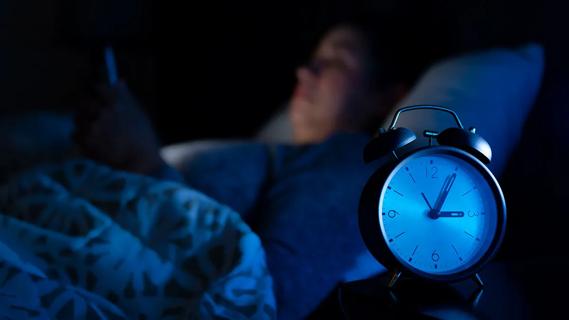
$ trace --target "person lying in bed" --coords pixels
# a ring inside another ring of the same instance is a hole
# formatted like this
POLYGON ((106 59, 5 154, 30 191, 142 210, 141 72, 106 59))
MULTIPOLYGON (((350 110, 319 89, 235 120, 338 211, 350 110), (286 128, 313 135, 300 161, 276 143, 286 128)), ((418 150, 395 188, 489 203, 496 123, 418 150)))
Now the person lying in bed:
MULTIPOLYGON (((363 32, 346 24, 334 28, 323 37, 310 63, 297 69, 298 82, 290 102, 288 113, 293 129, 295 145, 278 145, 272 146, 256 143, 242 143, 209 150, 187 163, 180 180, 238 211, 263 240, 271 273, 274 277, 280 315, 285 318, 304 316, 342 279, 344 270, 355 263, 348 252, 365 252, 356 227, 355 211, 361 186, 370 172, 361 162, 361 151, 368 138, 368 134, 375 129, 389 110, 405 93, 405 86, 400 80, 390 83, 376 76, 372 50, 363 32), (327 243, 326 247, 320 246, 323 240, 327 243)), ((116 88, 104 88, 101 93, 106 103, 89 106, 90 113, 79 116, 77 122, 77 142, 88 156, 120 169, 167 178, 177 176, 160 156, 160 144, 148 120, 125 84, 121 83, 116 88)))
MULTIPOLYGON (((535 97, 541 76, 542 54, 535 46, 521 49, 520 53, 507 50, 495 51, 449 61, 431 68, 403 103, 399 102, 420 70, 393 70, 399 59, 410 58, 390 55, 378 45, 366 28, 356 24, 342 24, 331 28, 321 40, 310 62, 297 70, 297 84, 287 110, 293 132, 293 144, 266 144, 252 141, 217 145, 194 153, 176 170, 166 164, 160 154, 160 145, 149 121, 124 83, 101 90, 103 103, 95 103, 77 117, 76 141, 87 156, 119 169, 166 179, 176 179, 233 208, 261 238, 274 284, 279 318, 292 319, 307 317, 339 282, 370 276, 382 270, 366 251, 357 226, 357 210, 360 193, 365 182, 378 165, 365 166, 362 159, 362 151, 371 134, 392 110, 393 106, 418 103, 449 105, 465 118, 466 125, 475 125, 497 152, 496 170, 500 171, 519 136, 523 122, 535 97), (475 94, 455 97, 453 85, 475 94), (504 93, 504 79, 514 91, 504 93), (433 83, 442 87, 432 89, 433 83)), ((436 126, 438 119, 422 116, 422 126, 436 126)))

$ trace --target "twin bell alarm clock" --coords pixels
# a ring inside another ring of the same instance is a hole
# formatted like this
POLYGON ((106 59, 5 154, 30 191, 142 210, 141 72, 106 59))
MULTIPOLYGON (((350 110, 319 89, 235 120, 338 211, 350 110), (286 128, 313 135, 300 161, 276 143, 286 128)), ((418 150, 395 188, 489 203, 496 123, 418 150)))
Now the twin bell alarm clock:
POLYGON ((496 253, 504 236, 506 223, 506 206, 504 197, 498 182, 486 165, 491 162, 492 152, 490 146, 474 129, 465 129, 456 113, 450 109, 438 106, 419 105, 402 108, 397 111, 388 129, 380 129, 376 137, 372 139, 364 149, 364 159, 368 164, 379 158, 389 157, 389 162, 380 166, 371 176, 365 186, 361 196, 359 208, 359 227, 366 246, 375 258, 393 273, 389 286, 393 286, 402 275, 441 282, 449 282, 472 278, 482 285, 478 272, 496 253), (440 132, 425 130, 422 134, 431 141, 427 146, 402 153, 402 148, 417 139, 415 133, 406 127, 396 127, 400 114, 416 110, 429 110, 448 113, 457 124, 440 132))

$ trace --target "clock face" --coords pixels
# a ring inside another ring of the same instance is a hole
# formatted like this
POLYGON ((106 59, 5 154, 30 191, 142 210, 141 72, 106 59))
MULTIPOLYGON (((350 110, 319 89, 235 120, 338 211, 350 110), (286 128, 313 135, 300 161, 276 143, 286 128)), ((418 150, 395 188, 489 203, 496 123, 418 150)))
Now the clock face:
POLYGON ((417 273, 438 276, 454 275, 468 269, 479 262, 488 251, 496 236, 499 216, 498 199, 491 184, 473 162, 454 155, 450 152, 425 152, 409 157, 402 161, 389 176, 381 192, 378 210, 380 227, 387 246, 401 264, 417 273))

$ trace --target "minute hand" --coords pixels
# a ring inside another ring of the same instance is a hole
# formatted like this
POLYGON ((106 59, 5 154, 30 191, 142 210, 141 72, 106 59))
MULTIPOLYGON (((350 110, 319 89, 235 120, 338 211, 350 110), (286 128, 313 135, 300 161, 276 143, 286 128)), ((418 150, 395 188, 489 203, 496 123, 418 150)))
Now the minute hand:
POLYGON ((456 178, 456 173, 453 173, 446 178, 443 184, 442 188, 436 201, 434 205, 433 211, 434 215, 438 216, 451 189, 454 182, 456 178))

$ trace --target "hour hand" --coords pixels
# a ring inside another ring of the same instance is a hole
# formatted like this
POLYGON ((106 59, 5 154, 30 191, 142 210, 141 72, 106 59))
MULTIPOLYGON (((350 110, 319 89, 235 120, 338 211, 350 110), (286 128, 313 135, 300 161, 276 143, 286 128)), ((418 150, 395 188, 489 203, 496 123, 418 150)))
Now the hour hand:
POLYGON ((460 211, 441 211, 438 216, 439 217, 464 217, 464 212, 460 211))

